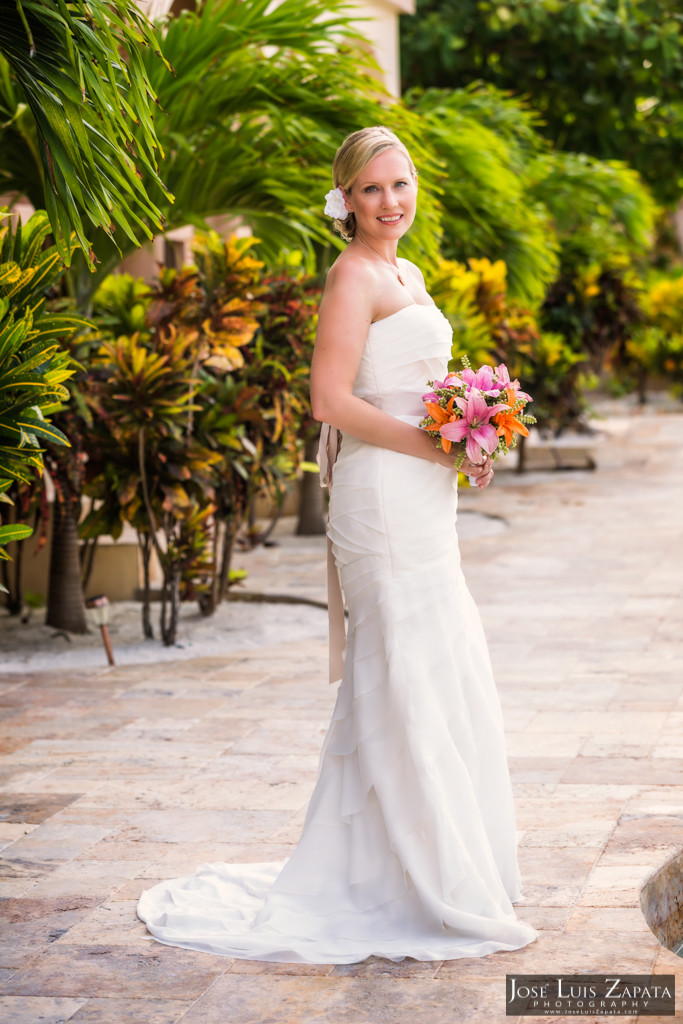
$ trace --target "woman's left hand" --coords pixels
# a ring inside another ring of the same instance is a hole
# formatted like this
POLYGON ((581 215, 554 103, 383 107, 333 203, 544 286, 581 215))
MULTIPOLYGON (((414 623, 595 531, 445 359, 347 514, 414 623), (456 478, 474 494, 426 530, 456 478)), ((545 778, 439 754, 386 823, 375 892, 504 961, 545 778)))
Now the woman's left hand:
POLYGON ((474 480, 478 489, 483 489, 490 484, 494 475, 493 460, 487 456, 482 464, 473 463, 466 458, 461 467, 461 471, 474 480))

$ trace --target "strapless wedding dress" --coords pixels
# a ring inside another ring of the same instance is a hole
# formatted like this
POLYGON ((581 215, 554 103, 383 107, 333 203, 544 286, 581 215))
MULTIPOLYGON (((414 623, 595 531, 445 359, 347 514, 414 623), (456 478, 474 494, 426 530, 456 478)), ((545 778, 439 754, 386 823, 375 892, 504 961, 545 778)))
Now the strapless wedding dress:
MULTIPOLYGON (((532 927, 516 918, 512 903, 520 894, 513 801, 505 754, 502 716, 480 620, 462 575, 456 533, 457 475, 435 463, 380 448, 345 435, 334 469, 328 529, 349 615, 343 675, 300 840, 288 862, 269 864, 204 864, 193 876, 162 883, 142 894, 137 912, 158 941, 238 958, 291 962, 350 963, 375 955, 391 959, 443 960, 478 956, 525 946, 537 936, 532 927)), ((413 304, 371 325, 354 387, 355 394, 405 422, 420 423, 427 380, 444 377, 451 344, 451 327, 436 307, 413 304)))

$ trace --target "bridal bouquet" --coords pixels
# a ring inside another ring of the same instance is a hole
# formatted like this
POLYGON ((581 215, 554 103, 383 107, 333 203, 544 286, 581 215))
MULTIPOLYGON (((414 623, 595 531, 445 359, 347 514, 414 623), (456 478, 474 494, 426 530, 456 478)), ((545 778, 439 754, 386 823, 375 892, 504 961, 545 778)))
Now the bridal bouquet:
POLYGON ((534 417, 524 412, 532 398, 520 389, 519 380, 511 380, 505 363, 497 366, 483 365, 474 373, 466 356, 462 358, 462 371, 449 373, 443 381, 429 381, 428 385, 432 390, 422 396, 428 415, 420 421, 420 426, 435 435, 437 446, 448 453, 455 444, 456 458, 455 465, 459 470, 466 456, 472 463, 481 463, 484 455, 495 456, 506 453, 515 447, 519 435, 528 436, 528 425, 536 422, 534 417))

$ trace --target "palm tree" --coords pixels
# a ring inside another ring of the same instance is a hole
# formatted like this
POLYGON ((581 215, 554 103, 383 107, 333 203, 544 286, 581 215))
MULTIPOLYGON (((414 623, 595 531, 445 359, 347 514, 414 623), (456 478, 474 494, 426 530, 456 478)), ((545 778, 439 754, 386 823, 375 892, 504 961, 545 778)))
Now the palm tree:
POLYGON ((464 262, 472 256, 506 261, 511 296, 529 305, 539 305, 571 250, 581 261, 606 260, 619 254, 641 255, 650 245, 654 214, 653 199, 637 173, 623 163, 553 150, 539 131, 539 116, 522 100, 480 82, 467 89, 414 91, 405 95, 405 101, 422 119, 444 167, 438 181, 442 194, 443 255, 464 262))
MULTIPOLYGON (((15 230, 9 217, 0 229, 0 499, 7 514, 6 504, 12 504, 8 491, 22 485, 31 485, 43 470, 44 444, 69 447, 68 439, 49 417, 70 396, 63 383, 75 374, 78 366, 60 344, 60 340, 84 327, 83 319, 70 313, 52 313, 46 309, 45 294, 60 278, 64 269, 55 246, 44 248, 50 228, 45 212, 34 214, 25 226, 19 224, 15 230)), ((24 524, 13 522, 0 525, 0 544, 29 537, 33 530, 24 524)), ((0 584, 0 590, 9 591, 8 554, 0 545, 0 559, 3 563, 4 583, 0 584)), ((20 611, 20 588, 16 572, 14 586, 9 601, 12 610, 20 611)), ((72 622, 85 624, 81 600, 80 607, 70 613, 72 622)), ((66 604, 57 614, 67 614, 66 604)))
POLYGON ((160 151, 151 107, 157 100, 140 53, 148 48, 161 68, 168 69, 150 26, 132 0, 72 0, 68 5, 60 0, 18 0, 0 5, 0 189, 28 195, 36 208, 46 206, 59 255, 69 266, 75 241, 82 251, 91 270, 95 259, 88 236, 95 227, 113 241, 115 227, 135 246, 141 234, 151 238, 150 225, 161 228, 160 210, 147 193, 152 184, 167 200, 171 200, 155 170, 160 151))
MULTIPOLYGON (((0 314, 25 319, 43 311, 47 292, 58 276, 55 263, 70 264, 75 247, 82 251, 89 271, 97 260, 88 237, 95 228, 113 243, 116 227, 136 246, 140 233, 148 237, 162 225, 160 211, 146 191, 153 185, 167 200, 171 198, 156 173, 158 145, 151 108, 156 99, 139 53, 145 47, 162 57, 150 26, 131 0, 33 0, 18 0, 0 5, 0 187, 5 191, 28 195, 36 207, 46 206, 56 250, 50 252, 50 274, 36 275, 29 290, 33 306, 26 312, 18 301, 17 289, 9 289, 9 305, 0 314)), ((49 622, 80 631, 86 628, 77 563, 77 539, 72 502, 57 502, 52 543, 53 558, 62 561, 50 584, 49 622), (71 578, 74 584, 68 591, 58 590, 57 583, 71 578)), ((55 359, 41 359, 38 345, 43 336, 27 325, 33 394, 49 382, 55 359)), ((41 455, 24 451, 24 456, 8 455, 6 439, 2 437, 5 459, 0 476, 10 480, 32 457, 34 470, 42 471, 41 455)), ((59 430, 41 428, 27 415, 23 404, 20 442, 51 433, 51 440, 69 444, 59 430)), ((0 433, 12 439, 16 427, 17 391, 4 391, 11 398, 0 433)), ((3 367, 11 376, 22 363, 22 352, 3 346, 3 367)), ((42 225, 37 249, 18 251, 17 261, 37 258, 48 230, 42 225)), ((28 528, 15 523, 1 535, 6 539, 26 537, 28 528)), ((60 385, 62 394, 50 396, 52 402, 69 396, 60 385)), ((9 487, 0 478, 0 498, 9 487)))
MULTIPOLYGON (((195 11, 183 10, 165 26, 157 25, 165 56, 176 72, 171 77, 149 49, 140 45, 138 56, 166 114, 155 121, 159 142, 165 153, 163 177, 174 198, 173 203, 146 174, 144 184, 163 215, 167 229, 193 223, 203 228, 205 218, 225 214, 241 219, 261 241, 260 250, 267 262, 275 262, 285 249, 302 251, 309 271, 325 268, 338 253, 327 219, 322 215, 323 195, 331 187, 330 168, 334 152, 347 133, 366 124, 385 123, 399 132, 412 150, 426 188, 421 220, 414 227, 405 254, 422 252, 433 259, 439 246, 439 207, 430 187, 436 168, 419 118, 385 93, 377 78, 378 68, 351 23, 344 0, 285 0, 276 6, 268 0, 208 0, 195 11)), ((94 246, 103 271, 113 269, 120 257, 109 239, 100 231, 94 246)), ((82 275, 77 289, 87 291, 93 285, 82 275)), ((133 243, 123 240, 124 254, 132 251, 133 243)))

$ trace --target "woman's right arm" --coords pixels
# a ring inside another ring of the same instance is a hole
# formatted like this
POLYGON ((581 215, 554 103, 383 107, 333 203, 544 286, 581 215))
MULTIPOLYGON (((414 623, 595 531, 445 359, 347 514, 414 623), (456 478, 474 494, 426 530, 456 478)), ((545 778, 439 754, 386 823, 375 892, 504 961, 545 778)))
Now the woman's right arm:
MULTIPOLYGON (((371 268, 364 266, 362 275, 358 266, 350 261, 341 261, 330 270, 320 309, 311 373, 311 402, 314 417, 371 444, 438 463, 449 469, 453 468, 454 458, 436 447, 432 438, 422 429, 397 419, 353 394, 353 387, 373 314, 373 300, 378 283, 371 268)), ((473 466, 466 460, 462 471, 474 476, 483 475, 481 468, 473 466)))

